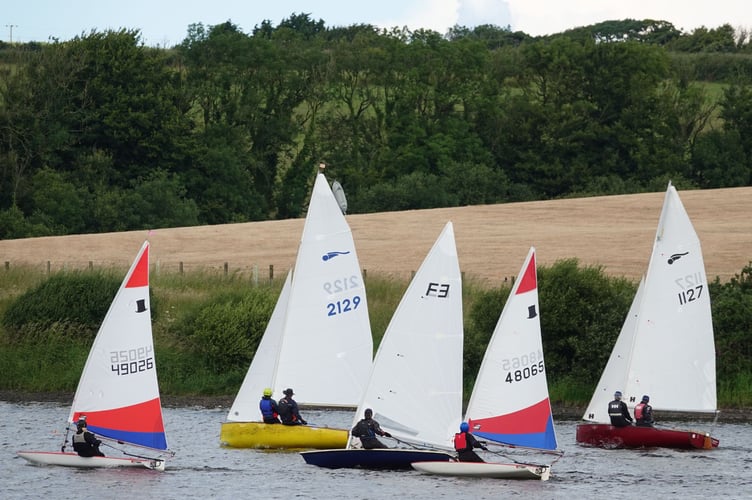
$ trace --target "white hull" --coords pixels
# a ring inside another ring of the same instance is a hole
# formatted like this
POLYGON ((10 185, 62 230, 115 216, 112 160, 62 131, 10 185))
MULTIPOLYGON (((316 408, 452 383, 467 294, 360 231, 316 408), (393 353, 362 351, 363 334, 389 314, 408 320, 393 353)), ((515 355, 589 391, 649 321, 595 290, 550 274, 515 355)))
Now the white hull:
POLYGON ((75 453, 53 452, 29 451, 20 451, 16 453, 21 457, 34 464, 41 465, 52 465, 85 468, 104 468, 127 467, 142 467, 153 470, 164 471, 165 467, 165 460, 161 459, 128 458, 106 457, 82 457, 75 453))
POLYGON ((423 473, 450 476, 516 479, 538 479, 544 481, 548 480, 550 475, 550 466, 514 463, 506 464, 502 463, 478 462, 416 462, 411 464, 414 469, 423 473))

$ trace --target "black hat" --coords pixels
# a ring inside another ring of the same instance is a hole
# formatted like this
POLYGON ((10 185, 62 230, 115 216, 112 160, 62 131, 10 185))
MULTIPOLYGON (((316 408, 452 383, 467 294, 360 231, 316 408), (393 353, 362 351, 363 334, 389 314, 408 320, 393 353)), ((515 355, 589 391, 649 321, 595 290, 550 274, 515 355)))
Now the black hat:
POLYGON ((283 393, 288 396, 292 396, 294 394, 293 389, 289 388, 288 388, 284 390, 283 393))

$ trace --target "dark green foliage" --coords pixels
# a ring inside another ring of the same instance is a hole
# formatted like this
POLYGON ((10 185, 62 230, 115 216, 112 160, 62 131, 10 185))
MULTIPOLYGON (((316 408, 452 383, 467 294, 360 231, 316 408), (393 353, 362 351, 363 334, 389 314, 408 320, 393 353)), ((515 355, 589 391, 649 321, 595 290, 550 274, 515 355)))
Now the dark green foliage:
POLYGON ((95 272, 60 272, 27 291, 10 304, 2 318, 2 325, 9 332, 12 340, 21 341, 29 340, 31 336, 37 336, 38 341, 63 335, 85 342, 90 342, 96 333, 122 281, 109 273, 95 272))
POLYGON ((274 297, 262 290, 250 288, 221 296, 202 306, 192 315, 184 317, 182 323, 176 326, 190 341, 193 353, 200 354, 202 362, 210 373, 219 374, 228 371, 247 369, 252 359, 266 327, 274 305, 274 297))
POLYGON ((715 336, 717 362, 716 367, 719 381, 735 381, 739 375, 752 372, 752 309, 752 262, 728 282, 723 284, 717 279, 708 286, 711 295, 715 336))
POLYGON ((346 186, 353 213, 645 191, 659 179, 681 178, 694 187, 726 187, 750 184, 752 167, 748 110, 751 106, 752 50, 748 33, 726 26, 683 33, 664 20, 612 20, 550 36, 533 37, 498 26, 454 27, 446 36, 425 29, 381 31, 370 25, 327 28, 324 22, 300 12, 275 25, 266 20, 248 34, 229 21, 213 26, 191 25, 181 45, 168 50, 144 47, 139 30, 96 31, 60 42, 0 46, 0 237, 21 237, 225 223, 302 216, 312 171, 321 160, 329 165, 327 172, 346 186), (705 93, 696 80, 734 83, 722 99, 705 93))

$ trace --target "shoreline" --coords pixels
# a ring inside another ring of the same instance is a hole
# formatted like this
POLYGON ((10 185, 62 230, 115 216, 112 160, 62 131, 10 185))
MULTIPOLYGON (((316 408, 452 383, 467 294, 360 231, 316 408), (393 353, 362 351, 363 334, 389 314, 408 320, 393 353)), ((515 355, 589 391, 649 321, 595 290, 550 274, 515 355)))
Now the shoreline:
MULTIPOLYGON (((716 419, 714 414, 702 414, 654 411, 657 421, 695 421, 712 423, 714 420, 720 423, 751 423, 752 408, 720 408, 716 419)), ((229 409, 234 399, 232 395, 209 396, 195 395, 178 396, 174 395, 163 395, 161 399, 163 407, 170 408, 180 408, 229 409)), ((69 404, 73 398, 73 393, 61 392, 33 392, 0 390, 0 401, 12 403, 54 403, 69 404)), ((555 420, 570 421, 580 420, 585 410, 584 406, 571 405, 559 403, 552 403, 552 409, 555 420)), ((301 406, 302 410, 307 407, 301 406)))

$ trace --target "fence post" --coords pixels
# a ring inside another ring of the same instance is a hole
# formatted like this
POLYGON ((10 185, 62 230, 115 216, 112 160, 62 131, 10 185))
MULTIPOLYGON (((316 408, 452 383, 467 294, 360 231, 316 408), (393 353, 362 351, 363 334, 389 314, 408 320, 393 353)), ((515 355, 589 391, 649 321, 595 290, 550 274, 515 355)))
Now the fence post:
POLYGON ((93 261, 90 260, 88 263, 88 267, 90 271, 93 270, 93 261))
POLYGON ((224 274, 227 275, 228 273, 228 262, 225 262, 224 265, 224 274))
POLYGON ((182 275, 184 271, 184 265, 183 261, 180 261, 179 264, 179 273, 182 275))
POLYGON ((51 262, 48 260, 46 263, 46 270, 48 275, 50 274, 51 268, 51 262))
POLYGON ((273 283, 274 273, 274 267, 273 265, 269 265, 269 282, 270 284, 273 283))
POLYGON ((10 267, 10 261, 5 261, 5 270, 8 271, 9 271, 10 267))
POLYGON ((254 264, 252 268, 252 281, 254 285, 254 286, 258 286, 258 265, 254 264))

